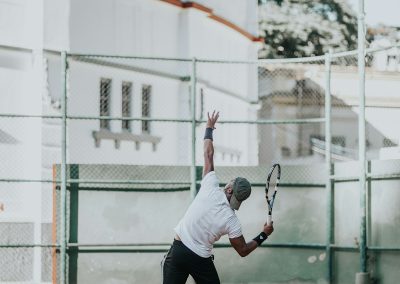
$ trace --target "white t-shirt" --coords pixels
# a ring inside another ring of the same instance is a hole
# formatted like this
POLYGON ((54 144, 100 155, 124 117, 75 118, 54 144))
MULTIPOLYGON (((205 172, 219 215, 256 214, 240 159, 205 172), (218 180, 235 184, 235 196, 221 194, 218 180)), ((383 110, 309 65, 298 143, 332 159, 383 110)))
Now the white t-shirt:
POLYGON ((175 231, 182 241, 187 247, 198 255, 206 258, 212 255, 213 244, 227 233, 229 238, 241 237, 242 233, 240 223, 234 211, 230 206, 225 193, 219 187, 219 181, 214 171, 211 171, 203 178, 199 192, 191 204, 183 217, 175 228, 175 231))

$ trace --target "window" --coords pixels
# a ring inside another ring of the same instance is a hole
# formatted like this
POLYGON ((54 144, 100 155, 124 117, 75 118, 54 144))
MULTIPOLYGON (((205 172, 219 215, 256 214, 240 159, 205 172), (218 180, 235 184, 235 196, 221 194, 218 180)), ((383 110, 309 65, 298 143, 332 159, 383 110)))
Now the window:
MULTIPOLYGON (((111 79, 102 78, 100 81, 100 116, 110 116, 110 106, 111 86, 111 79)), ((101 119, 100 122, 100 129, 105 129, 109 130, 110 128, 110 120, 106 119, 101 119)))
MULTIPOLYGON (((142 117, 146 118, 150 117, 150 113, 151 111, 150 107, 151 103, 151 86, 149 85, 143 85, 142 90, 142 117)), ((150 121, 143 120, 142 123, 142 132, 145 133, 149 133, 150 131, 150 121)))
MULTIPOLYGON (((122 117, 130 117, 131 115, 131 103, 132 83, 130 82, 122 82, 122 117)), ((129 131, 131 130, 131 121, 127 120, 122 120, 122 130, 129 131)))

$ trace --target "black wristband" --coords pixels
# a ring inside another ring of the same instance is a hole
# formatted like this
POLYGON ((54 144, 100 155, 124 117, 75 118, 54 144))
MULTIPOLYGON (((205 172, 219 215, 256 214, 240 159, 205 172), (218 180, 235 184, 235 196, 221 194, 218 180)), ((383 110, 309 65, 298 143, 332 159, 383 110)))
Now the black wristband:
POLYGON ((266 233, 262 232, 258 235, 258 236, 253 239, 253 240, 257 242, 258 246, 262 244, 268 237, 266 233))
POLYGON ((213 128, 206 128, 205 133, 204 139, 209 139, 213 140, 213 128))

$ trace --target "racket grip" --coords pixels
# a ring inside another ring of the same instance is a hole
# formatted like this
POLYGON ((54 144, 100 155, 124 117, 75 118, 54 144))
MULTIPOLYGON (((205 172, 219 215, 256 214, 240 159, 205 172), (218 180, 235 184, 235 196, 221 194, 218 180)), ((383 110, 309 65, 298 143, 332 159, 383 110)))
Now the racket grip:
POLYGON ((267 225, 271 225, 272 223, 272 215, 268 215, 267 218, 267 225))

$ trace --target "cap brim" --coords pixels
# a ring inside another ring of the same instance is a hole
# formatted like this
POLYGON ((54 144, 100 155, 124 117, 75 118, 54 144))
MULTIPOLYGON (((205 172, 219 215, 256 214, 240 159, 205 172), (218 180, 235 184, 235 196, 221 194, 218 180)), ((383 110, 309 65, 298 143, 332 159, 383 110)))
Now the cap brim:
POLYGON ((233 193, 230 200, 230 205, 232 209, 237 210, 238 210, 241 204, 241 202, 237 200, 237 199, 233 193))

